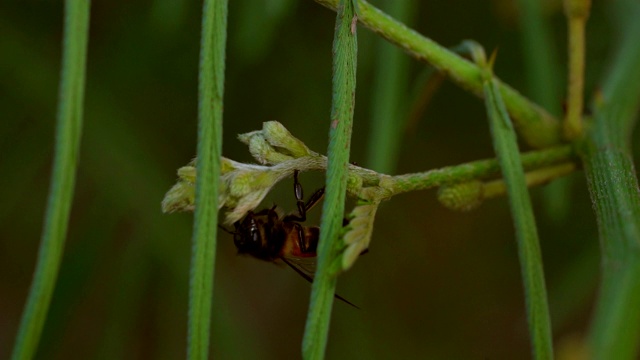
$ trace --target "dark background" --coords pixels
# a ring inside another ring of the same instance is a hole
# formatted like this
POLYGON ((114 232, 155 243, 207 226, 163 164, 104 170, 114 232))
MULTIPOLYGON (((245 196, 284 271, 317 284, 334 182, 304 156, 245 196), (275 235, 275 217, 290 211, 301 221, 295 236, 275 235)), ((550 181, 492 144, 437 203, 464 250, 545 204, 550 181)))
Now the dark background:
MULTIPOLYGON (((40 359, 176 359, 185 357, 192 214, 161 214, 160 201, 176 179, 175 170, 190 161, 196 152, 197 86, 201 5, 197 2, 158 0, 154 1, 96 1, 92 4, 83 136, 75 195, 63 262, 38 353, 40 359)), ((433 190, 398 196, 380 206, 370 252, 339 280, 338 293, 363 308, 359 311, 338 302, 334 306, 327 358, 527 358, 530 351, 515 239, 506 198, 491 200, 471 213, 455 213, 440 206, 433 190)), ((11 350, 34 269, 50 177, 60 63, 63 5, 55 1, 5 1, 0 6, 0 358, 6 358, 11 350)), ((331 96, 331 47, 335 14, 311 1, 230 0, 223 155, 238 161, 252 161, 246 147, 235 139, 237 134, 259 129, 263 121, 278 120, 315 151, 326 152, 331 96)), ((221 233, 216 258, 211 355, 223 359, 275 359, 299 357, 310 287, 291 270, 237 255, 230 236, 221 233)), ((546 215, 543 189, 532 190, 541 240, 557 348, 584 334, 596 286, 598 265, 596 227, 582 173, 576 173, 563 199, 569 212, 554 218, 546 215)), ((395 173, 415 172, 493 156, 483 102, 446 81, 411 131, 404 133, 395 173)), ((513 1, 422 1, 414 17, 415 29, 447 47, 472 37, 490 50, 500 48, 495 72, 507 82, 526 93, 518 17, 513 1)), ((358 86, 351 160, 366 167, 367 147, 376 145, 369 135, 372 82, 378 37, 359 26, 358 86)), ((609 18, 599 2, 589 23, 588 90, 596 85, 610 40, 609 18)), ((544 10, 553 24, 557 50, 564 63, 565 28, 560 1, 546 1, 544 10)), ((288 179, 265 200, 293 211, 295 204, 288 179)), ((321 173, 301 175, 308 195, 323 182, 321 173)), ((411 60, 411 79, 415 79, 426 65, 411 60)))

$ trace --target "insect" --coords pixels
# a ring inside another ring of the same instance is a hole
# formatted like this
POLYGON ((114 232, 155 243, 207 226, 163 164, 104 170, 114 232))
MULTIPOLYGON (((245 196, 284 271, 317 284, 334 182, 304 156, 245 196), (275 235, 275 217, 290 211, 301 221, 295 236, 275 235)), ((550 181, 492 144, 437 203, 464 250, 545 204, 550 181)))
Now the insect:
MULTIPOLYGON (((235 231, 221 228, 234 236, 234 242, 239 254, 246 254, 265 261, 274 262, 281 260, 309 282, 313 282, 316 264, 317 249, 319 237, 319 226, 305 226, 300 223, 306 221, 307 212, 313 208, 324 196, 324 187, 314 192, 308 200, 304 203, 303 189, 298 179, 299 170, 294 170, 294 193, 297 204, 297 212, 283 216, 278 213, 275 205, 255 213, 251 211, 241 220, 234 223, 235 231)), ((358 307, 336 294, 337 298, 352 306, 358 307)))

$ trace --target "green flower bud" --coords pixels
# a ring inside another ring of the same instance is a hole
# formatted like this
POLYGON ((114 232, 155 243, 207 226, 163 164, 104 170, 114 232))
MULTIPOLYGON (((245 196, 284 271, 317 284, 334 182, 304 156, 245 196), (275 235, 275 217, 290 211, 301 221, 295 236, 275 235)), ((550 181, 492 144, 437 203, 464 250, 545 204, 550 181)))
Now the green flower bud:
POLYGON ((438 200, 445 206, 453 210, 464 211, 469 211, 479 207, 484 198, 483 182, 475 180, 463 183, 440 187, 438 194, 438 200))
POLYGON ((186 181, 179 181, 167 192, 161 204, 163 213, 170 213, 184 211, 194 211, 195 201, 195 183, 191 183, 186 181))
POLYGON ((311 155, 312 153, 303 142, 295 137, 280 123, 276 121, 270 121, 263 123, 263 131, 264 139, 279 152, 285 155, 289 155, 295 158, 307 156, 311 155))
POLYGON ((253 136, 249 141, 249 150, 252 155, 259 163, 263 164, 277 164, 294 158, 290 156, 283 154, 279 152, 272 146, 268 143, 264 137, 260 136, 253 136))

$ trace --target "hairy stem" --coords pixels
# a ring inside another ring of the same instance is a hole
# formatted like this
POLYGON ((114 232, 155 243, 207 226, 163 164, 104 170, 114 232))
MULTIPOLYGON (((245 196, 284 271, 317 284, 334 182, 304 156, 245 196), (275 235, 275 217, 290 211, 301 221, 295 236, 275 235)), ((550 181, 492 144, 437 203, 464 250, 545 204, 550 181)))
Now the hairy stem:
POLYGON ((357 41, 356 32, 357 18, 354 0, 341 0, 337 13, 333 49, 333 89, 331 119, 329 136, 328 159, 326 182, 326 192, 321 221, 317 269, 312 287, 311 298, 302 346, 302 351, 304 359, 323 359, 325 354, 332 308, 337 280, 337 272, 334 265, 338 257, 339 238, 343 223, 348 174, 349 157, 353 118, 355 103, 357 52, 357 41))

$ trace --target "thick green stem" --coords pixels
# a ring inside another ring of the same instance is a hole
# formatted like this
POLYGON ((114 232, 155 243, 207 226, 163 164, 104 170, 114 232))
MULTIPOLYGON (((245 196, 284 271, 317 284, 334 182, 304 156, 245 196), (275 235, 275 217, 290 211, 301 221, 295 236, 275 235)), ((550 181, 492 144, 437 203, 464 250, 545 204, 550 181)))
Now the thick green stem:
POLYGON ((190 360, 204 360, 208 358, 214 271, 216 246, 218 201, 221 167, 222 129, 226 39, 228 5, 227 0, 205 0, 203 9, 199 79, 199 116, 197 158, 198 175, 196 180, 195 207, 189 305, 188 343, 187 356, 190 360))
MULTIPOLYGON (((589 129, 581 151, 590 192, 597 218, 602 252, 602 281, 590 334, 592 359, 636 359, 640 345, 640 260, 640 196, 637 177, 630 149, 630 136, 640 105, 640 44, 637 40, 637 35, 640 31, 640 22, 629 24, 627 33, 612 67, 613 71, 604 83, 601 97, 597 99, 595 117, 589 129)), ((635 3, 630 12, 636 20, 640 14, 640 4, 635 3)))
MULTIPOLYGON (((628 152, 613 148, 603 148, 598 146, 596 141, 589 141, 584 152, 584 164, 597 218, 602 252, 602 281, 591 331, 592 359, 636 359, 640 336, 640 273, 640 198, 638 194, 638 185, 631 157, 628 152)), ((601 120, 615 120, 608 117, 601 120)))
POLYGON ((332 308, 337 280, 337 270, 334 265, 340 266, 338 255, 339 238, 343 220, 348 176, 349 157, 354 109, 355 105, 357 42, 356 31, 357 19, 354 0, 342 0, 337 12, 333 50, 333 91, 328 153, 328 159, 326 183, 326 194, 322 213, 316 275, 312 286, 311 301, 306 324, 302 351, 304 359, 323 359, 325 354, 332 308))
POLYGON ((13 353, 12 360, 22 360, 31 359, 35 354, 46 318, 61 262, 73 196, 82 125, 87 46, 88 39, 90 2, 81 0, 66 0, 65 5, 65 15, 62 66, 59 98, 53 171, 40 247, 34 277, 21 322, 13 353))
MULTIPOLYGON (((382 12, 365 1, 359 0, 359 21, 394 44, 402 48, 417 59, 428 62, 436 68, 449 76, 455 83, 479 96, 484 96, 483 92, 481 72, 479 67, 438 44, 432 40, 423 36, 382 12)), ((561 139, 560 123, 546 111, 524 97, 514 89, 498 80, 498 84, 507 109, 511 115, 517 130, 529 144, 535 147, 545 147, 559 143, 561 139)), ((314 0, 327 7, 335 10, 339 0, 314 0)))

